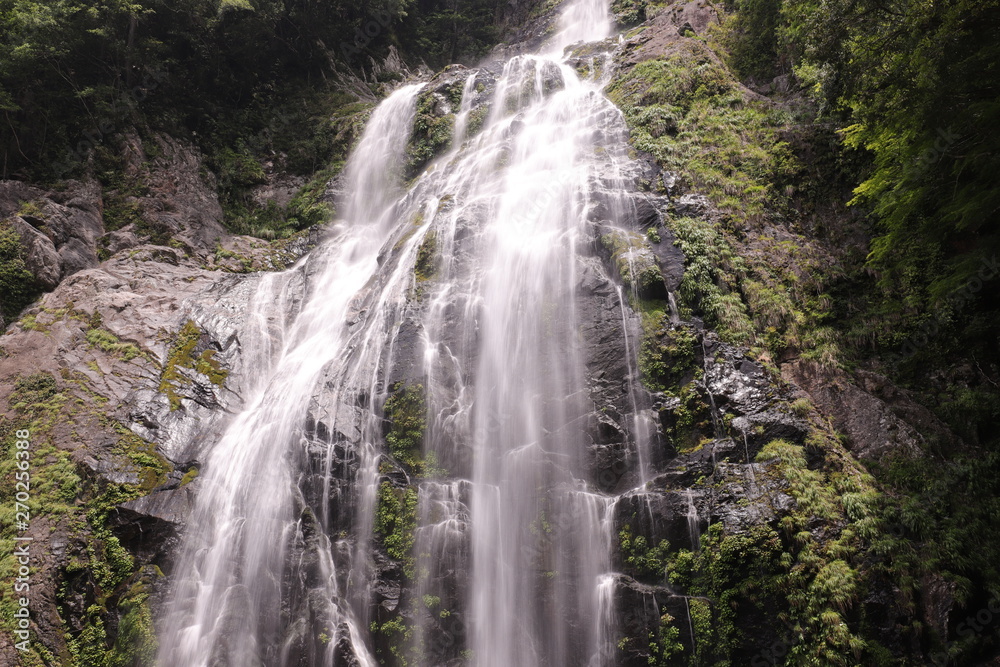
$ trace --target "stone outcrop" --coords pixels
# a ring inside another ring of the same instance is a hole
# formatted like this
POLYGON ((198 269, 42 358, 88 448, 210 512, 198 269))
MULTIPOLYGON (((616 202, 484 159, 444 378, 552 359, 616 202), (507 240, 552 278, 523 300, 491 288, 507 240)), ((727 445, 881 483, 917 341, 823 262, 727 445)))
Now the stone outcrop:
POLYGON ((100 187, 95 181, 69 181, 63 191, 47 191, 16 181, 2 181, 0 185, 0 219, 8 219, 20 236, 24 247, 27 267, 45 289, 53 289, 63 279, 79 271, 98 266, 97 241, 104 233, 100 187))
POLYGON ((906 421, 900 418, 886 402, 864 388, 887 391, 897 396, 897 404, 902 404, 909 413, 916 412, 941 434, 948 432, 926 409, 899 395, 899 390, 892 388, 886 379, 870 373, 860 373, 857 380, 840 371, 805 361, 798 361, 784 365, 782 372, 788 380, 794 382, 806 392, 819 410, 833 419, 834 425, 848 437, 850 451, 862 460, 877 461, 899 455, 910 458, 921 456, 925 446, 924 437, 906 421))

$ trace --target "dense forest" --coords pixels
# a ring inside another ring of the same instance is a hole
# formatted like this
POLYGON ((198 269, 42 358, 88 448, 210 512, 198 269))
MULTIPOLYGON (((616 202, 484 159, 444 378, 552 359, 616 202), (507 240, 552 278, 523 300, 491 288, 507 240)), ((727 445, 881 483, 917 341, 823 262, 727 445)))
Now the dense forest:
MULTIPOLYGON (((914 425, 925 439, 921 456, 888 456, 864 463, 876 489, 862 558, 865 570, 916 608, 931 597, 924 584, 931 578, 947 582, 956 610, 941 637, 922 633, 915 615, 901 633, 908 648, 863 648, 844 639, 841 653, 800 654, 794 664, 850 664, 851 655, 891 665, 899 654, 932 656, 932 664, 994 664, 1000 654, 1000 613, 971 631, 960 624, 1000 596, 1000 0, 725 0, 716 23, 692 38, 707 55, 694 57, 682 49, 611 80, 606 91, 626 116, 634 148, 706 195, 722 214, 712 230, 675 229, 688 263, 681 304, 730 342, 744 346, 771 368, 806 358, 829 370, 828 382, 881 377, 933 417, 914 425)), ((169 135, 198 147, 219 194, 226 230, 270 241, 288 239, 328 220, 334 212, 321 196, 327 183, 339 173, 373 106, 407 76, 427 78, 450 63, 474 65, 557 3, 525 0, 180 0, 0 0, 0 177, 58 191, 70 179, 96 179, 102 192, 104 222, 109 231, 142 221, 133 198, 144 193, 122 156, 129 137, 138 136, 150 158, 157 153, 155 136, 169 135), (260 203, 250 193, 277 172, 301 180, 295 196, 282 205, 260 203)), ((5 220, 0 225, 0 311, 8 326, 46 290, 30 271, 17 233, 5 220)), ((679 3, 615 0, 611 7, 618 29, 630 36, 679 3)), ((646 338, 640 359, 647 383, 657 379, 646 338)))
MULTIPOLYGON (((129 123, 201 137, 203 142, 231 147, 239 140, 260 133, 281 106, 297 107, 308 103, 304 90, 330 92, 324 83, 338 72, 370 68, 369 57, 393 45, 407 58, 435 67, 452 62, 477 60, 495 41, 503 16, 498 2, 451 3, 445 2, 239 2, 212 3, 6 3, 3 12, 3 86, 0 98, 6 117, 3 175, 29 178, 66 177, 81 168, 80 138, 97 143, 129 123)), ((294 163, 295 169, 309 169, 324 161, 323 146, 313 146, 312 162, 294 163)), ((283 130, 309 133, 306 125, 285 128, 299 119, 282 124, 283 130)), ((262 149, 286 149, 281 137, 262 149)))

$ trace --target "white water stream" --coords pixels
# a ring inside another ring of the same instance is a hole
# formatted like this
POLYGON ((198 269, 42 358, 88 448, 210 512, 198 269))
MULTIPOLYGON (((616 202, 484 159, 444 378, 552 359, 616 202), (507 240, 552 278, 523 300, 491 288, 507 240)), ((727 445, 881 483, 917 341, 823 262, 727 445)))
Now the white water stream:
MULTIPOLYGON (((465 79, 454 147, 404 191, 401 171, 421 84, 400 88, 378 107, 347 167, 343 219, 329 238, 294 269, 262 278, 241 345, 258 382, 243 409, 205 458, 198 499, 180 547, 161 639, 160 663, 165 667, 336 665, 374 666, 380 614, 372 609, 375 562, 372 539, 385 453, 378 410, 388 393, 401 329, 416 325, 423 346, 420 368, 427 401, 428 431, 424 446, 444 472, 409 481, 419 488, 411 636, 402 643, 410 664, 439 665, 459 652, 476 667, 612 666, 611 498, 594 492, 585 452, 584 416, 593 409, 586 381, 576 290, 594 183, 607 192, 625 182, 626 136, 620 113, 601 93, 604 81, 583 79, 563 59, 564 46, 609 36, 607 0, 572 0, 544 54, 511 58, 496 79, 489 114, 479 131, 470 132, 470 113, 478 95, 479 71, 465 79), (433 282, 413 277, 420 247, 432 237, 435 259, 433 282), (318 412, 328 426, 317 472, 315 441, 307 426, 318 412), (305 471, 324 480, 317 508, 306 497, 305 471), (305 289, 299 312, 289 314, 288 290, 305 289), (343 452, 343 433, 354 443, 350 457, 343 452), (411 305, 418 289, 423 307, 411 305)), ((648 417, 636 414, 629 429, 637 439, 641 483, 647 480, 648 417)))

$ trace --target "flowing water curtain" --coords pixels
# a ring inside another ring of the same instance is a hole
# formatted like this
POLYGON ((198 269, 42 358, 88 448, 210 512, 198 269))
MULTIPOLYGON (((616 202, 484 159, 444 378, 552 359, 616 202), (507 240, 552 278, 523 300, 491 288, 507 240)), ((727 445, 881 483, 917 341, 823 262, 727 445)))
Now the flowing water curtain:
MULTIPOLYGON (((307 547, 315 552, 312 572, 300 574, 286 556, 303 536, 303 516, 290 462, 301 459, 302 435, 310 402, 329 364, 337 364, 352 338, 348 323, 356 295, 378 268, 378 253, 392 229, 394 178, 408 135, 419 85, 399 90, 377 109, 346 172, 353 195, 346 206, 347 221, 307 261, 282 275, 289 281, 297 273, 304 273, 306 298, 300 314, 281 333, 281 350, 270 350, 272 371, 263 373, 246 406, 221 439, 208 451, 196 503, 182 540, 162 636, 160 657, 161 664, 198 667, 217 663, 238 667, 265 664, 299 664, 301 656, 284 651, 290 643, 316 652, 312 664, 334 664, 336 641, 318 649, 308 638, 318 635, 310 625, 317 621, 331 633, 345 633, 362 665, 374 665, 350 611, 341 602, 328 539, 322 538, 307 547), (319 596, 298 588, 307 580, 325 591, 319 596)), ((252 321, 267 320, 274 301, 258 297, 252 321)), ((264 280, 260 290, 271 290, 272 280, 264 280)))
MULTIPOLYGON (((427 556, 426 578, 418 584, 419 595, 435 600, 464 584, 431 570, 436 563, 454 563, 451 572, 470 572, 463 638, 476 665, 611 664, 608 644, 613 608, 608 580, 610 540, 609 499, 586 491, 591 473, 583 460, 585 438, 579 420, 589 409, 575 306, 579 248, 586 231, 589 192, 596 172, 614 172, 614 165, 599 168, 595 162, 600 137, 618 143, 602 153, 604 163, 619 159, 624 136, 617 113, 599 93, 599 82, 584 82, 557 57, 522 56, 508 61, 496 83, 486 127, 429 179, 438 197, 447 193, 448 205, 432 207, 435 242, 448 248, 424 322, 426 337, 425 371, 430 402, 428 448, 469 475, 472 483, 423 483, 417 551, 427 556)), ((559 37, 604 37, 607 31, 607 6, 589 14, 577 3, 568 10, 559 37), (581 16, 598 15, 599 26, 580 25, 581 16)), ((448 634, 448 626, 426 617, 416 633, 423 657, 436 648, 431 638, 448 634)), ((472 90, 475 74, 464 82, 465 96, 472 90)))
POLYGON ((587 460, 583 416, 595 408, 587 394, 578 284, 594 234, 589 218, 598 192, 611 223, 627 216, 628 189, 633 187, 621 115, 600 93, 601 82, 583 80, 560 58, 564 45, 580 39, 601 39, 609 30, 607 2, 571 2, 545 55, 511 58, 496 81, 484 126, 471 132, 469 122, 488 74, 478 70, 465 78, 452 149, 403 192, 399 182, 420 86, 403 87, 378 107, 346 170, 349 197, 335 235, 292 271, 305 283, 302 311, 280 336, 284 345, 248 408, 209 454, 195 519, 184 538, 161 657, 166 665, 339 664, 352 655, 365 666, 372 663, 374 581, 372 540, 380 494, 385 487, 380 410, 412 340, 397 340, 415 313, 419 321, 427 417, 421 475, 409 475, 417 493, 414 567, 403 586, 413 633, 395 649, 406 652, 410 664, 439 664, 462 656, 480 665, 613 665, 614 580, 609 573, 614 499, 593 491, 596 474, 587 460), (320 483, 309 480, 319 458, 320 483))

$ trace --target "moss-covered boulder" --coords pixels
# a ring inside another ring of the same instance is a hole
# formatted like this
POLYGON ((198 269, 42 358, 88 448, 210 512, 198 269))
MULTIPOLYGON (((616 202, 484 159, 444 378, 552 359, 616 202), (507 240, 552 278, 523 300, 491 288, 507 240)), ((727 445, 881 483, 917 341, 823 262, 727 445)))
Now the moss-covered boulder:
POLYGON ((602 247, 609 253, 612 264, 623 284, 634 291, 641 298, 666 298, 667 292, 662 273, 648 238, 638 232, 609 227, 600 237, 602 247))

